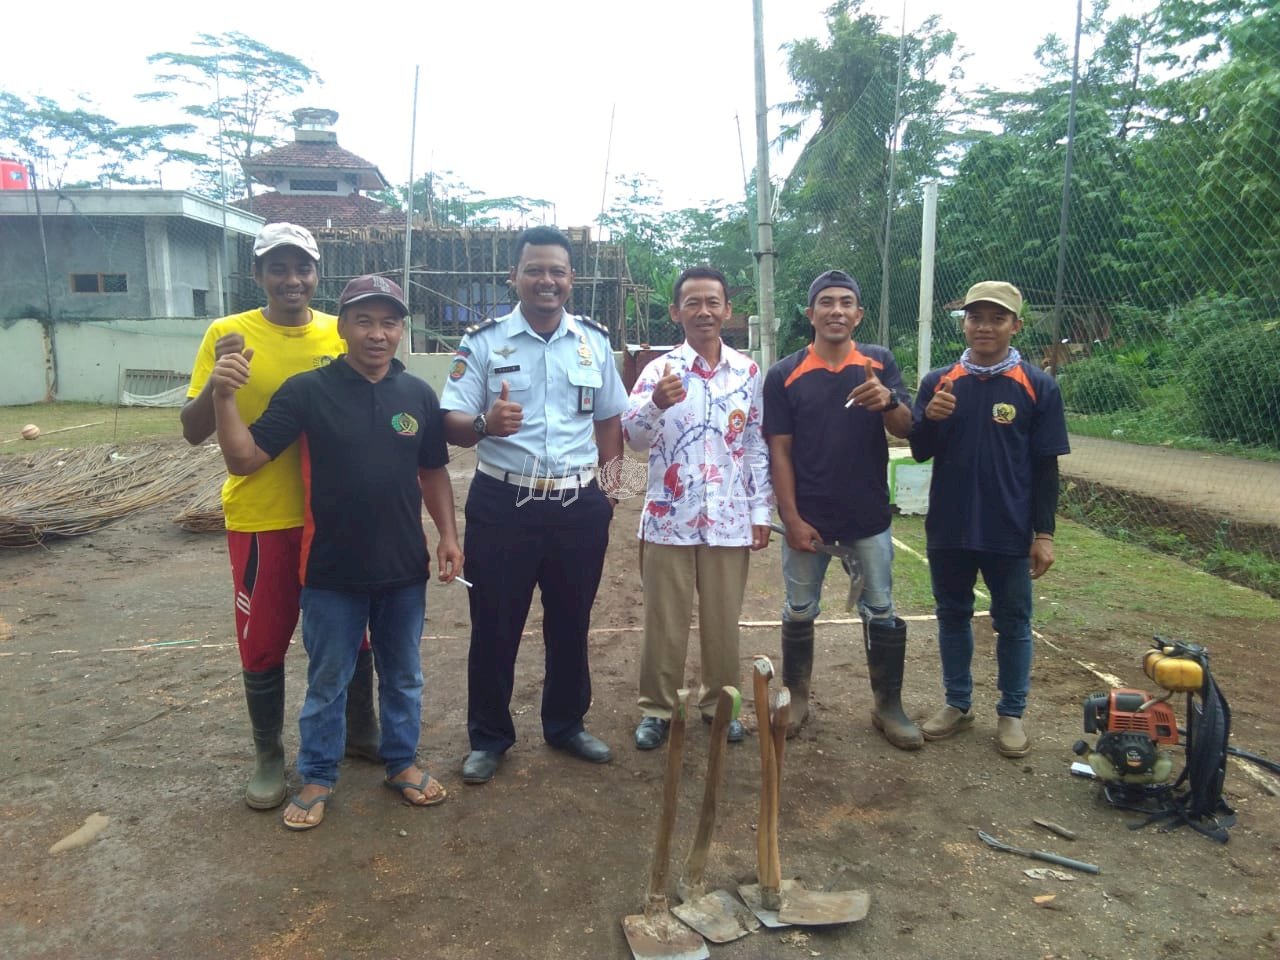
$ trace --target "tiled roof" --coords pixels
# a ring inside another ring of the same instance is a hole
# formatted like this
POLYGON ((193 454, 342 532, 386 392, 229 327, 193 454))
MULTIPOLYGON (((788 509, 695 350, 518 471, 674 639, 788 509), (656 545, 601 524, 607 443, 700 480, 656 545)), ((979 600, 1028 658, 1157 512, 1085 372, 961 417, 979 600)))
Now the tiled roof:
POLYGON ((276 186, 276 180, 289 173, 304 171, 308 173, 327 173, 352 179, 356 187, 364 190, 384 188, 389 184, 379 169, 373 164, 331 142, 315 141, 303 141, 288 144, 256 155, 240 163, 247 176, 271 186, 276 186))
POLYGON ((376 169, 375 165, 331 142, 292 142, 276 148, 258 153, 242 163, 246 170, 261 168, 316 168, 354 170, 376 169))
POLYGON ((247 209, 271 222, 292 222, 311 230, 334 229, 356 229, 371 226, 399 226, 404 224, 404 214, 389 208, 375 199, 357 194, 340 197, 317 195, 292 195, 269 191, 251 198, 236 201, 231 205, 243 209, 247 209))

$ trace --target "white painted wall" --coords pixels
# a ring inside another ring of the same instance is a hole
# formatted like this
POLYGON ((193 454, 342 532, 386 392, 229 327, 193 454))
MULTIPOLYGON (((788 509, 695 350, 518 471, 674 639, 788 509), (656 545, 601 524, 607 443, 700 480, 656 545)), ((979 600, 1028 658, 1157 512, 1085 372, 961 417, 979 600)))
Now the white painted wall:
MULTIPOLYGON (((58 370, 57 400, 105 403, 117 402, 122 369, 166 370, 189 373, 208 319, 159 319, 140 320, 58 321, 55 325, 55 348, 58 370)), ((44 336, 38 320, 0 321, 0 407, 41 402, 46 398, 44 336)), ((408 370, 431 384, 438 394, 442 392, 452 363, 452 353, 436 354, 410 354, 405 362, 408 370)), ((615 354, 615 361, 621 370, 622 354, 615 354)))
POLYGON ((0 406, 41 402, 46 399, 46 383, 44 337, 40 322, 35 320, 0 321, 0 406))

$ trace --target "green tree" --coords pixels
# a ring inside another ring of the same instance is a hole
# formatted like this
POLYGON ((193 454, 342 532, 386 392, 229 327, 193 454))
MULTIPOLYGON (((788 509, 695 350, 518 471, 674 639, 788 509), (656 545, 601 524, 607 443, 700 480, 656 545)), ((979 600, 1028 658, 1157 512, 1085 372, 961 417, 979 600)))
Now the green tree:
POLYGON ((37 171, 37 186, 52 188, 93 183, 98 186, 159 184, 163 165, 172 162, 190 162, 194 155, 172 143, 193 132, 190 124, 122 126, 96 110, 87 97, 81 97, 77 106, 67 107, 48 97, 36 96, 29 101, 14 93, 0 91, 0 150, 30 161, 37 171), (71 173, 81 174, 75 182, 66 180, 71 173))
POLYGON ((1145 295, 1168 304, 1211 293, 1274 298, 1280 294, 1280 162, 1276 160, 1280 144, 1280 4, 1273 0, 1225 3, 1166 0, 1158 10, 1158 37, 1163 50, 1153 59, 1174 74, 1153 92, 1157 113, 1151 137, 1139 156, 1132 217, 1137 238, 1128 258, 1131 274, 1141 275, 1145 295))
MULTIPOLYGON (((882 294, 880 283, 887 206, 914 205, 920 179, 937 176, 949 143, 940 74, 956 75, 951 61, 955 38, 934 16, 904 36, 884 31, 883 19, 863 11, 860 0, 838 0, 827 12, 827 38, 808 38, 788 44, 788 69, 798 92, 796 99, 780 106, 784 115, 795 119, 778 137, 783 145, 800 139, 807 124, 817 123, 783 186, 775 233, 779 259, 777 304, 784 323, 781 337, 784 348, 808 339, 808 325, 803 316, 804 291, 813 275, 837 265, 859 277, 871 316, 882 294), (896 167, 890 196, 891 164, 896 167), (903 80, 898 91, 899 63, 903 80)), ((902 242, 906 237, 891 235, 891 263, 912 255, 902 242)), ((910 297, 892 298, 905 306, 897 318, 901 326, 910 297)), ((905 289, 915 288, 915 275, 901 277, 905 289)))
POLYGON ((146 58, 157 67, 155 79, 160 89, 137 95, 141 101, 178 104, 181 112, 194 120, 204 141, 204 151, 195 157, 203 191, 222 200, 249 195, 249 185, 240 164, 262 149, 278 144, 273 129, 289 124, 283 106, 321 80, 318 73, 294 56, 272 48, 240 32, 233 31, 219 35, 200 33, 189 51, 158 52, 146 58), (191 92, 190 100, 179 94, 182 88, 191 92))
MULTIPOLYGON (((1072 50, 1052 35, 1037 50, 1042 76, 1031 90, 986 89, 975 99, 973 125, 954 175, 945 179, 940 191, 936 288, 945 302, 979 279, 998 277, 1018 283, 1030 303, 1045 307, 1055 302, 1072 67, 1072 50)), ((1064 280, 1064 316, 1058 336, 1087 342, 1108 333, 1108 321, 1100 303, 1127 298, 1139 304, 1129 261, 1144 225, 1133 215, 1139 168, 1157 122, 1151 101, 1157 85, 1148 64, 1156 51, 1153 16, 1110 18, 1105 3, 1098 3, 1082 27, 1083 51, 1078 81, 1064 280)), ((1050 325, 1031 324, 1022 339, 1023 349, 1045 347, 1052 335, 1050 325)))
MULTIPOLYGON (((415 181, 412 190, 413 213, 416 221, 428 226, 443 227, 492 228, 527 222, 535 214, 543 216, 553 207, 551 201, 519 195, 492 198, 465 183, 451 171, 429 172, 415 181)), ((368 195, 395 209, 403 212, 409 192, 408 184, 372 192, 368 195)))

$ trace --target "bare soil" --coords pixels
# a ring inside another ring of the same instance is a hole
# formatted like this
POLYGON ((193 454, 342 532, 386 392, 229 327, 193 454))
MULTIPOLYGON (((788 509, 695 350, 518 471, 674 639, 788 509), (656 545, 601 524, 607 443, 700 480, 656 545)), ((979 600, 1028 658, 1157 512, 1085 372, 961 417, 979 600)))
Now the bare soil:
MULTIPOLYGON (((303 835, 284 830, 278 812, 253 812, 242 801, 250 753, 222 537, 187 534, 172 524, 173 505, 145 511, 88 536, 0 555, 0 721, 7 732, 0 769, 0 956, 8 958, 507 958, 621 958, 629 955, 619 921, 643 906, 662 784, 663 751, 640 753, 631 746, 642 602, 635 575, 637 500, 620 506, 591 636, 595 701, 587 723, 616 750, 612 764, 593 767, 546 748, 539 737, 540 619, 536 603, 513 697, 520 740, 488 786, 463 786, 468 615, 462 586, 430 587, 424 652, 428 687, 420 755, 451 793, 440 808, 411 810, 381 785, 381 767, 348 760, 323 827, 303 835), (49 848, 98 812, 109 822, 91 842, 53 855, 49 848)), ((715 957, 1126 958, 1280 956, 1280 780, 1232 761, 1226 789, 1240 819, 1225 847, 1188 830, 1128 829, 1135 817, 1104 805, 1095 784, 1068 774, 1084 696, 1107 689, 1094 669, 1147 689, 1138 661, 1149 625, 1116 610, 1109 629, 1044 639, 1038 646, 1028 724, 1036 748, 1025 760, 1005 760, 993 750, 995 683, 990 630, 980 621, 975 662, 977 722, 971 731, 911 754, 894 750, 870 727, 867 671, 854 625, 820 623, 815 678, 816 718, 786 751, 780 832, 783 870, 811 887, 869 891, 871 913, 856 926, 765 931, 712 950, 715 957), (1032 880, 1023 870, 1050 866, 984 847, 977 828, 1011 843, 1097 863, 1102 874, 1032 880), (1038 816, 1075 830, 1078 840, 1063 840, 1032 824, 1038 816)), ((1205 642, 1234 714, 1235 743, 1269 757, 1280 756, 1274 693, 1276 625, 1168 611, 1165 632, 1205 642)), ((759 757, 754 732, 732 751, 709 879, 728 886, 753 880, 759 757)), ((923 610, 912 610, 905 703, 919 717, 941 705, 934 629, 923 610)), ((694 724, 686 747, 671 888, 693 835, 706 757, 707 727, 694 724)), ((754 559, 744 621, 776 621, 781 595, 775 547, 754 559)), ((768 653, 780 666, 778 630, 769 624, 744 631, 744 685, 749 654, 768 653)), ((306 671, 299 648, 289 657, 289 716, 295 718, 306 671)), ((453 465, 458 503, 464 499, 472 461, 462 456, 453 465)), ((296 726, 289 724, 285 745, 296 749, 296 726)), ((743 713, 755 728, 748 688, 743 713)))

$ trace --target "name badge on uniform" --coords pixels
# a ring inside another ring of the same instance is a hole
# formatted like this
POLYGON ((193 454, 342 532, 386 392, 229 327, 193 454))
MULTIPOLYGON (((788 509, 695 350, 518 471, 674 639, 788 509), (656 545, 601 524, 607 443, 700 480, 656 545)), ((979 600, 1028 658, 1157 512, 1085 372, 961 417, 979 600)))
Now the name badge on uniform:
POLYGON ((521 369, 520 364, 505 366, 496 368, 493 372, 496 375, 508 373, 517 372, 521 369))
POLYGON ((594 398, 595 388, 587 386, 578 386, 578 402, 577 413, 594 413, 594 398))

